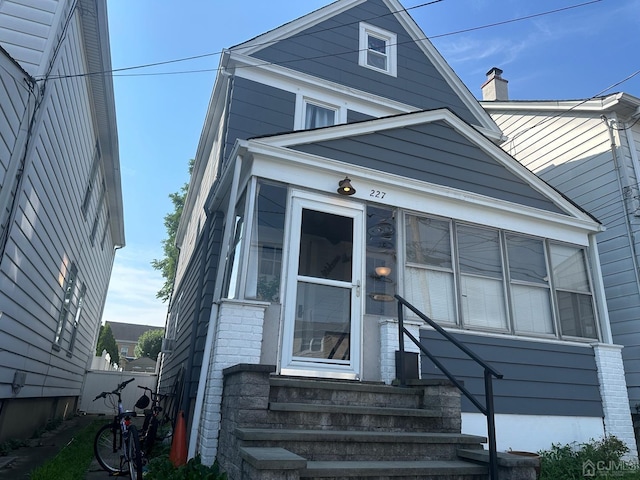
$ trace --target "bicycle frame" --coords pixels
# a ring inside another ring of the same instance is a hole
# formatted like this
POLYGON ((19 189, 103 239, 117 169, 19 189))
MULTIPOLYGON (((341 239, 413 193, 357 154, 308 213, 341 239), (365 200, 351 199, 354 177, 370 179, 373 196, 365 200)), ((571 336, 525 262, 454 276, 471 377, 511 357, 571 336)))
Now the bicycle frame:
POLYGON ((117 413, 114 417, 111 425, 112 439, 112 445, 113 453, 121 452, 120 457, 120 470, 126 464, 132 461, 129 454, 130 450, 129 447, 130 437, 129 428, 131 424, 131 417, 136 417, 136 411, 125 411, 122 401, 121 392, 128 383, 134 381, 134 378, 122 383, 114 390, 110 392, 103 392, 94 399, 94 401, 100 398, 105 398, 110 395, 117 396, 117 413), (117 435, 119 430, 122 436, 117 435), (118 445, 118 440, 122 441, 118 445))

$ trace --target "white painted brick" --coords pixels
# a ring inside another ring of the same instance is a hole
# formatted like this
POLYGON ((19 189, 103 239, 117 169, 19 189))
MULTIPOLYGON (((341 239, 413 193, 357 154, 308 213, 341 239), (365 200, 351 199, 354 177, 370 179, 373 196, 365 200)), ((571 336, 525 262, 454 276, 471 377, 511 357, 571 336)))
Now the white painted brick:
POLYGON ((621 347, 607 344, 594 344, 593 346, 597 368, 604 416, 605 432, 610 435, 614 435, 626 444, 630 451, 625 460, 637 461, 637 450, 630 409, 628 408, 629 402, 624 373, 624 367, 621 352, 621 347))

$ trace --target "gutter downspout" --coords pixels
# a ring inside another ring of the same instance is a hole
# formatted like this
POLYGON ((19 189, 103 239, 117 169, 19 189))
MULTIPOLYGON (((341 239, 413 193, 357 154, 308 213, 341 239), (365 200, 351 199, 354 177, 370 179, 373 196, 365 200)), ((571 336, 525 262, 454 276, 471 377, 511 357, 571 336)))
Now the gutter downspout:
POLYGON ((233 221, 235 206, 237 200, 239 180, 242 166, 242 157, 238 156, 236 160, 230 192, 225 222, 221 253, 219 261, 212 306, 209 321, 203 355, 203 364, 200 371, 196 400, 189 441, 188 458, 193 458, 196 454, 197 447, 206 389, 211 363, 211 358, 215 343, 214 336, 217 336, 217 324, 222 286, 222 281, 225 271, 224 267, 229 251, 229 247, 234 225, 233 221))
POLYGON ((624 222, 629 245, 632 252, 632 261, 636 284, 636 289, 640 295, 640 275, 638 267, 638 261, 636 247, 634 242, 630 220, 629 218, 630 214, 625 196, 625 192, 620 175, 620 166, 617 153, 617 148, 614 135, 612 123, 605 115, 601 115, 601 118, 607 126, 611 144, 611 149, 618 186, 621 194, 624 207, 624 222))

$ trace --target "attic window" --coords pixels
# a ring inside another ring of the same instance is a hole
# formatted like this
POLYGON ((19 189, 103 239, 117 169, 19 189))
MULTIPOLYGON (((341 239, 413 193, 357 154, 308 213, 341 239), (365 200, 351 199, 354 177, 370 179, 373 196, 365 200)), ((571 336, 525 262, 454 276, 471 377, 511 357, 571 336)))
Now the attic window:
POLYGON ((381 72, 394 76, 397 76, 397 63, 396 59, 397 53, 397 38, 395 34, 365 23, 360 23, 359 48, 359 65, 381 72))

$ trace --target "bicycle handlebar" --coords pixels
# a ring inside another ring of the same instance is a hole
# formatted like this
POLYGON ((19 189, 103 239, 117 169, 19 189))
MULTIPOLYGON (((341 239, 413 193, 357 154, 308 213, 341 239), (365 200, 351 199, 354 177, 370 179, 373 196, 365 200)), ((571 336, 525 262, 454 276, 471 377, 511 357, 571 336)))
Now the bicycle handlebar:
POLYGON ((96 396, 93 401, 94 401, 100 398, 106 398, 107 395, 114 394, 119 394, 127 385, 135 380, 135 378, 132 378, 128 380, 121 383, 117 386, 117 388, 110 392, 103 392, 96 396))

